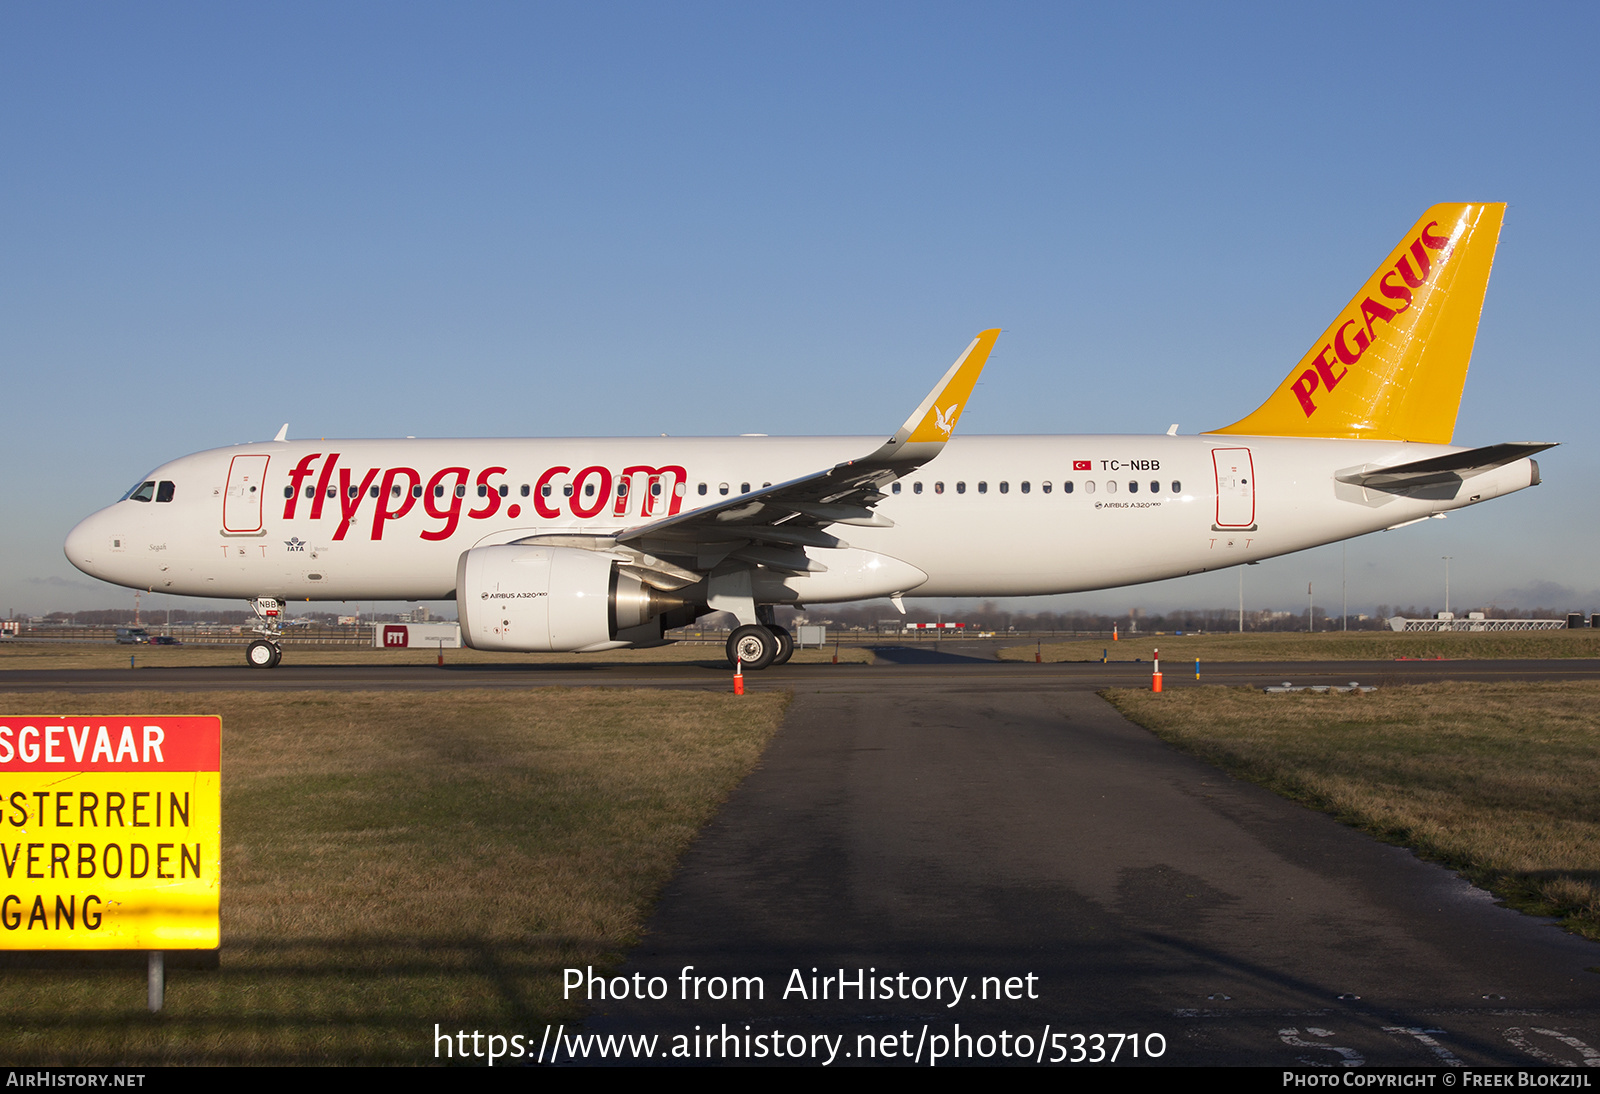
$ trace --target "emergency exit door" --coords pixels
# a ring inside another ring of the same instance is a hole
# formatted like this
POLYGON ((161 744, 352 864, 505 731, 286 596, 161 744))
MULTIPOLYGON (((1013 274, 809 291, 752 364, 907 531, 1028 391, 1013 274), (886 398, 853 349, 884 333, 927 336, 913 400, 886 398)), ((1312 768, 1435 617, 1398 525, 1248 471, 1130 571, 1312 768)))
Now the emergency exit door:
POLYGON ((1215 448, 1213 454, 1216 489, 1216 528, 1221 529, 1249 529, 1255 524, 1255 477, 1251 452, 1248 448, 1215 448))

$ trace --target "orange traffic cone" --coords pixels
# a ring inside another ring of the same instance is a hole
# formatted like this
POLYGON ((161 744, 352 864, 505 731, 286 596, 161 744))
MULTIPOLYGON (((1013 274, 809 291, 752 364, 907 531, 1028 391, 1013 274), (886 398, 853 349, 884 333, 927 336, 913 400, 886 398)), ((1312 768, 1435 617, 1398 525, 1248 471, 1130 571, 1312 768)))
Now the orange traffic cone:
POLYGON ((1153 654, 1153 666, 1152 689, 1154 693, 1162 693, 1162 675, 1159 665, 1159 651, 1157 648, 1153 654))
POLYGON ((734 679, 734 694, 739 695, 744 695, 744 680, 742 672, 742 658, 737 658, 734 679))

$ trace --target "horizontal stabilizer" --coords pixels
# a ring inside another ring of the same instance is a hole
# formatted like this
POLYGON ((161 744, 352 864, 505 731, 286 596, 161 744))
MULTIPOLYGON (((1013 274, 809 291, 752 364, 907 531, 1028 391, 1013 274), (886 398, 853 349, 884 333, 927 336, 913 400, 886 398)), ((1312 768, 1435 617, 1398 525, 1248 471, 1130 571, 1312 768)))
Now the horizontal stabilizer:
POLYGON ((1459 452, 1396 466, 1369 469, 1365 468, 1338 473, 1335 477, 1341 482, 1377 489, 1388 489, 1418 487, 1455 481, 1527 458, 1553 447, 1555 443, 1509 442, 1459 452))

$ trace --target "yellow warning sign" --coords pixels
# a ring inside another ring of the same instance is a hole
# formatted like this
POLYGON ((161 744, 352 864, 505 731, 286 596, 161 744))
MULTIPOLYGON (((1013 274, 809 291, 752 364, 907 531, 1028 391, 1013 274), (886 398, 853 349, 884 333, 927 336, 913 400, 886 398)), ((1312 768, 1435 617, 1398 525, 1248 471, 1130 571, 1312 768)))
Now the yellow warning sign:
POLYGON ((171 950, 216 948, 220 942, 220 717, 47 716, 0 716, 0 916, 0 950, 115 949, 171 950))

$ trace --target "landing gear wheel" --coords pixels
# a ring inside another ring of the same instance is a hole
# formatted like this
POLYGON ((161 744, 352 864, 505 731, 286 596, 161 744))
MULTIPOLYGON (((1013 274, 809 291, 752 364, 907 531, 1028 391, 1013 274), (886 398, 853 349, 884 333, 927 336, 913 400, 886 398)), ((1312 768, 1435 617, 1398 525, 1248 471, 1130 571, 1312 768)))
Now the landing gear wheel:
POLYGON ((280 646, 274 644, 273 649, 273 655, 271 664, 267 667, 276 668, 282 660, 283 653, 280 646))
POLYGON ((744 669, 751 671, 763 669, 772 663, 779 650, 779 642, 777 636, 765 626, 757 624, 740 626, 733 631, 727 643, 727 655, 730 666, 736 666, 742 662, 744 669))
POLYGON ((787 663, 793 654, 794 648, 794 641, 790 632, 780 625, 768 624, 767 628, 776 636, 778 643, 778 650, 771 663, 776 666, 787 663))
POLYGON ((270 668, 275 666, 281 657, 281 651, 272 643, 265 640, 255 640, 248 645, 246 651, 246 660, 248 665, 253 668, 270 668))

